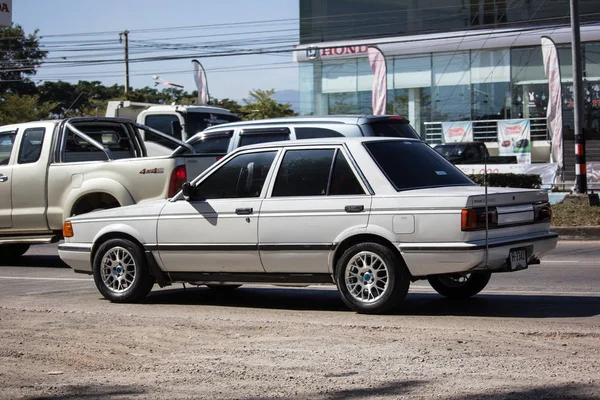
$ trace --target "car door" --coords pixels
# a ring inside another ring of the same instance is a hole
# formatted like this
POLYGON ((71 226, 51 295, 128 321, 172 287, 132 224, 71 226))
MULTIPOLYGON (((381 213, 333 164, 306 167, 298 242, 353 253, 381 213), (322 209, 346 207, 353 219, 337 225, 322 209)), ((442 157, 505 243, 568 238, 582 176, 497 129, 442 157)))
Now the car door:
POLYGON ((265 271, 269 273, 328 273, 328 258, 336 240, 342 233, 366 228, 371 205, 371 197, 364 184, 349 161, 348 155, 342 147, 308 147, 297 149, 287 149, 283 156, 269 194, 262 203, 259 221, 259 245, 260 255, 265 271))
POLYGON ((264 272, 258 253, 258 215, 269 172, 277 154, 276 150, 246 152, 236 155, 194 184, 196 195, 189 199, 170 202, 164 207, 158 220, 157 237, 158 250, 164 267, 170 272, 264 272))
POLYGON ((15 147, 16 131, 12 131, 10 132, 0 132, 0 228, 12 228, 12 164, 11 160, 15 147))

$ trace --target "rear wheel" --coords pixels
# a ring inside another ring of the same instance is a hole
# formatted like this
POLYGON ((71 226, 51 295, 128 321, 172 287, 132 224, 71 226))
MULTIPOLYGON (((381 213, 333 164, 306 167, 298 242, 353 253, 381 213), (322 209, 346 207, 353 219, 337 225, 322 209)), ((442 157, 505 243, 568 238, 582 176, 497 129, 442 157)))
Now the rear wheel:
POLYGON ((140 301, 149 293, 153 286, 154 280, 148 269, 146 260, 143 253, 137 244, 125 239, 111 239, 102 244, 99 248, 94 258, 93 269, 94 281, 101 294, 109 301, 123 303, 140 301))
POLYGON ((480 273, 458 274, 451 274, 437 275, 429 277, 428 280, 430 284, 439 294, 452 299, 465 299, 474 296, 483 290, 487 285, 492 274, 488 272, 482 272, 480 273))
POLYGON ((4 245, 0 246, 0 255, 5 259, 11 260, 19 257, 26 253, 31 246, 28 244, 13 244, 9 245, 4 245))
POLYGON ((355 245, 346 250, 336 265, 336 280, 338 289, 342 296, 343 301, 352 309, 360 313, 376 314, 389 312, 400 306, 408 291, 410 282, 402 267, 402 260, 390 249, 380 244, 367 242, 355 245))

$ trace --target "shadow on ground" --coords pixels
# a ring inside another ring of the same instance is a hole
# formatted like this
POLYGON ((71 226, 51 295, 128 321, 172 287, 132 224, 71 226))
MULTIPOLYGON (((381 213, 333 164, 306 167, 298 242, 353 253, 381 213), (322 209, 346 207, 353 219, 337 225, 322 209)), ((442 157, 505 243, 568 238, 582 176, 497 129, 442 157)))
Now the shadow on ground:
POLYGON ((26 254, 22 256, 12 260, 0 259, 0 266, 5 267, 35 267, 64 268, 69 268, 69 266, 62 261, 57 255, 40 255, 36 254, 28 255, 26 254))
MULTIPOLYGON (((570 318, 595 316, 600 314, 600 297, 572 296, 552 296, 489 294, 481 294, 467 300, 449 300, 437 294, 409 293, 403 306, 396 314, 403 315, 428 316, 469 316, 531 318, 570 318)), ((335 289, 259 287, 241 287, 229 293, 220 293, 204 287, 194 287, 184 290, 180 288, 154 291, 149 296, 145 302, 151 304, 169 304, 204 305, 274 309, 332 311, 350 312, 335 289)))
POLYGON ((117 399, 129 398, 133 396, 144 398, 146 393, 146 389, 134 386, 119 386, 109 385, 105 386, 97 385, 92 386, 88 385, 71 385, 63 388, 56 389, 57 393, 48 395, 29 397, 26 399, 31 400, 70 399, 109 399, 113 398, 117 399))

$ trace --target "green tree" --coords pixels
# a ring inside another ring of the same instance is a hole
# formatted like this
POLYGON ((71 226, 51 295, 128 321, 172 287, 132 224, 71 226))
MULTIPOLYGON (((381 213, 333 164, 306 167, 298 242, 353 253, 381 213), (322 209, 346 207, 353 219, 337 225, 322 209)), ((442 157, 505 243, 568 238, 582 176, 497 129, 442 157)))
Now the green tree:
POLYGON ((6 94, 0 103, 0 125, 4 125, 18 123, 48 119, 49 116, 52 110, 56 108, 57 103, 49 102, 40 102, 40 98, 39 95, 28 95, 6 94))
POLYGON ((217 107, 221 107, 229 110, 232 112, 241 116, 242 114, 242 107, 237 101, 229 99, 230 98, 219 99, 215 98, 211 100, 209 105, 217 107))
POLYGON ((256 89, 249 92, 249 98, 244 100, 245 105, 241 108, 242 119, 248 120, 293 116, 298 115, 291 109, 292 105, 289 103, 279 103, 271 97, 275 93, 275 89, 265 90, 256 89))
POLYGON ((21 26, 12 24, 12 26, 0 29, 0 97, 8 93, 15 94, 37 94, 35 84, 31 81, 30 77, 36 74, 36 69, 41 65, 47 54, 47 51, 41 50, 39 44, 39 39, 37 36, 37 30, 27 36, 21 26))

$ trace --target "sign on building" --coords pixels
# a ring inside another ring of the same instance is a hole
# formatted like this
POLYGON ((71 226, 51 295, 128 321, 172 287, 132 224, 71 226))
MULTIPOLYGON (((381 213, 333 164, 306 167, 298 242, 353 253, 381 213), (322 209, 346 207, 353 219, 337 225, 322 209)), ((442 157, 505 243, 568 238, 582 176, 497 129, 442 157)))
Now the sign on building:
POLYGON ((468 142, 473 142, 473 125, 471 121, 465 122, 442 122, 443 143, 447 143, 468 142))
POLYGON ((516 156, 519 164, 531 164, 531 146, 530 123, 530 119, 514 119, 512 120, 504 120, 498 121, 498 152, 499 156, 516 156))
POLYGON ((0 28, 4 27, 8 27, 11 26, 12 22, 12 0, 0 0, 0 28))

